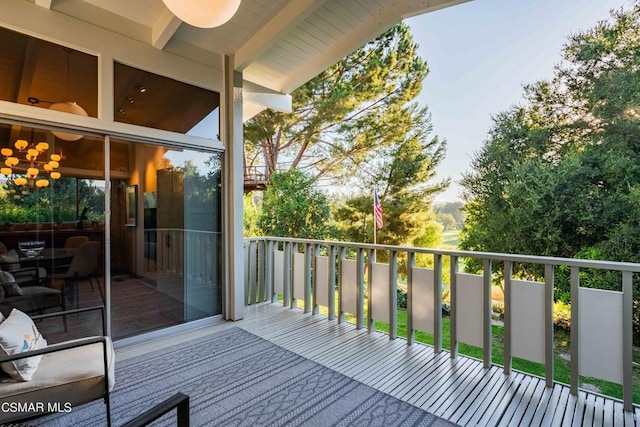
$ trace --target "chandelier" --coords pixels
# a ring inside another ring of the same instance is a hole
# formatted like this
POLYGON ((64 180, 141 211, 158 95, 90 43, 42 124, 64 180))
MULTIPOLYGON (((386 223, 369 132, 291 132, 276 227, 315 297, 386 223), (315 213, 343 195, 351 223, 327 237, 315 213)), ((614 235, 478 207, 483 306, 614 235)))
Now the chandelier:
POLYGON ((16 151, 14 156, 14 150, 7 147, 0 149, 0 154, 5 158, 4 163, 4 167, 0 167, 0 171, 7 179, 12 181, 16 186, 23 187, 26 191, 26 186, 30 187, 44 188, 49 185, 49 180, 45 174, 48 174, 49 178, 56 180, 60 178, 61 174, 57 170, 62 155, 55 153, 50 154, 49 160, 46 160, 46 154, 50 148, 48 142, 41 142, 35 143, 33 140, 33 128, 31 131, 31 138, 29 142, 23 139, 17 140, 14 145, 16 151), (18 157, 20 155, 24 156, 24 160, 18 157))

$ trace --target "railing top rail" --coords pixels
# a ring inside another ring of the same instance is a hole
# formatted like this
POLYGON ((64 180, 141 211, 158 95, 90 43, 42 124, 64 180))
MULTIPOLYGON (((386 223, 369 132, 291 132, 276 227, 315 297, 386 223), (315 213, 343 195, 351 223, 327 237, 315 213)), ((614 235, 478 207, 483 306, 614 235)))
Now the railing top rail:
POLYGON ((283 242, 351 248, 358 248, 376 250, 387 250, 391 251, 441 255, 481 259, 485 259, 493 261, 540 264, 586 268, 604 269, 618 271, 640 272, 640 263, 636 263, 568 258, 528 255, 482 252, 413 247, 349 242, 279 237, 255 237, 245 238, 246 241, 264 241, 283 242))

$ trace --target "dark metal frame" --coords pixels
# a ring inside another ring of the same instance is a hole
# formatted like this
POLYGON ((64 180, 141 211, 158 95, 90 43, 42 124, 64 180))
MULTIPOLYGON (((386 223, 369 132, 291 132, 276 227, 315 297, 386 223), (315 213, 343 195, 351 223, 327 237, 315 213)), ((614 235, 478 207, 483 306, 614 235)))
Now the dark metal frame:
POLYGON ((162 402, 156 405, 123 425, 123 427, 141 427, 146 426, 174 409, 177 409, 177 427, 187 427, 190 425, 189 402, 189 396, 179 392, 162 402))
POLYGON ((104 380, 105 390, 103 397, 105 402, 106 408, 107 426, 111 425, 110 403, 109 380, 109 373, 107 356, 108 352, 108 338, 106 334, 106 315, 104 306, 92 307, 45 314, 31 317, 33 321, 47 318, 56 317, 61 315, 66 316, 72 314, 76 314, 90 311, 101 310, 103 336, 87 338, 51 345, 45 348, 19 353, 7 356, 0 357, 0 363, 36 356, 40 356, 60 351, 68 350, 79 347, 98 343, 102 343, 103 351, 104 380))

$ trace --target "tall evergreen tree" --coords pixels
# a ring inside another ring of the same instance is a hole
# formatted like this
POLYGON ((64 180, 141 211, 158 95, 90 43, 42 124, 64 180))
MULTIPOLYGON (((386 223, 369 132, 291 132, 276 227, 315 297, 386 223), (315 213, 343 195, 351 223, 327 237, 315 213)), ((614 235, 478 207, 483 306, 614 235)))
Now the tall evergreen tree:
POLYGON ((427 72, 427 64, 416 54, 417 46, 413 40, 408 26, 401 23, 329 68, 292 93, 293 113, 283 113, 266 110, 245 123, 245 157, 248 165, 266 165, 267 177, 278 168, 300 168, 309 172, 315 178, 324 177, 341 178, 349 175, 374 151, 389 145, 404 115, 402 111, 405 105, 417 96, 422 87, 422 82, 427 72))

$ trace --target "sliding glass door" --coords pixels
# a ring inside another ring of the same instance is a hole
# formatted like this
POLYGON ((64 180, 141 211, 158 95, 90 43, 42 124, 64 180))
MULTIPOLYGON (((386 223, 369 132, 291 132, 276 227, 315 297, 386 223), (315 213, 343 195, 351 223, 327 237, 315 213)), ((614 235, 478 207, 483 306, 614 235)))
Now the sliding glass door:
POLYGON ((222 293, 220 252, 221 240, 221 155, 166 146, 111 140, 112 181, 111 186, 112 219, 111 224, 111 274, 112 332, 115 339, 122 338, 220 314, 222 293))

